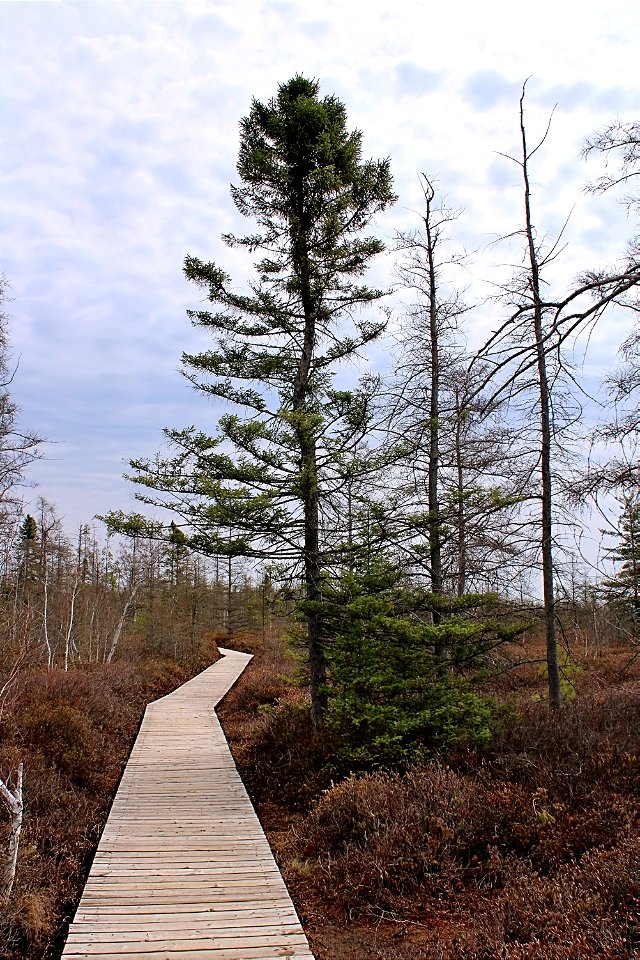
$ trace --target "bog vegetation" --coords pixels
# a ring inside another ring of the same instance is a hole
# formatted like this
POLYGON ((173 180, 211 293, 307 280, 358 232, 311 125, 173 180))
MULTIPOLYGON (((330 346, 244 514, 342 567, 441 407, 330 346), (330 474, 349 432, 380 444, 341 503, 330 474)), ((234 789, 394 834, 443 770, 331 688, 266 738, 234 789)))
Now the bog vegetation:
MULTIPOLYGON (((168 428, 169 455, 130 463, 144 513, 114 513, 67 532, 44 497, 25 515, 19 490, 41 441, 18 427, 11 382, 7 322, 3 320, 0 344, 0 786, 4 808, 0 936, 6 958, 56 956, 144 705, 216 658, 218 641, 251 649, 256 659, 224 708, 225 723, 246 782, 270 832, 319 958, 510 957, 630 957, 638 944, 638 631, 640 620, 640 509, 638 461, 638 240, 621 238, 619 263, 586 271, 560 290, 546 281, 561 238, 547 239, 536 218, 531 168, 548 135, 531 146, 525 120, 525 89, 519 107, 522 203, 504 247, 515 267, 493 280, 501 294, 489 304, 468 302, 457 285, 458 269, 472 269, 455 243, 456 219, 429 176, 423 176, 423 213, 414 231, 396 236, 397 281, 405 306, 385 313, 386 291, 366 285, 364 273, 382 251, 374 224, 394 203, 391 161, 363 161, 362 133, 348 129, 345 106, 299 75, 242 119, 235 204, 252 231, 224 241, 254 257, 254 278, 243 294, 220 266, 187 256, 184 273, 207 296, 208 308, 189 311, 192 322, 212 332, 212 350, 182 358, 193 388, 227 404, 216 433, 168 428), (603 318, 630 316, 617 367, 604 380, 601 422, 583 422, 575 350, 603 318), (603 565, 581 555, 569 533, 586 525, 601 531, 603 565), (379 375, 361 372, 389 333, 392 320, 394 365, 379 375), (472 350, 467 346, 470 323, 492 332, 472 350)), ((634 181, 640 157, 639 128, 617 122, 586 141, 585 153, 608 157, 608 172, 590 187, 597 196, 634 181)))

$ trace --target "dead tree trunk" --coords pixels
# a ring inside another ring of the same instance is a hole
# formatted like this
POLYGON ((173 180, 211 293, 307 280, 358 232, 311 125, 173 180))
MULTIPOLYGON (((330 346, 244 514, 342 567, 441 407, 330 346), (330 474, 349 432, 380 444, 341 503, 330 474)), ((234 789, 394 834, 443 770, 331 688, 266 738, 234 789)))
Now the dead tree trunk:
POLYGON ((132 589, 130 594, 126 601, 117 624, 112 634, 110 648, 105 660, 106 663, 111 663, 115 654, 127 614, 134 601, 136 595, 138 591, 140 584, 135 584, 132 589))
POLYGON ((0 904, 5 904, 9 899, 13 886, 16 873, 19 841, 23 820, 23 764, 19 763, 16 788, 11 790, 0 778, 0 794, 4 800, 11 816, 11 828, 7 853, 0 885, 0 904))
POLYGON ((561 690, 557 648, 552 529, 553 502, 551 460, 551 402, 546 360, 546 340, 544 328, 544 310, 540 287, 540 269, 531 213, 528 165, 529 156, 524 121, 524 88, 520 101, 520 123, 522 150, 522 169, 524 185, 525 226, 529 265, 529 282, 532 301, 538 393, 539 402, 541 497, 541 545, 544 605, 549 702, 553 709, 558 709, 561 701, 561 690))

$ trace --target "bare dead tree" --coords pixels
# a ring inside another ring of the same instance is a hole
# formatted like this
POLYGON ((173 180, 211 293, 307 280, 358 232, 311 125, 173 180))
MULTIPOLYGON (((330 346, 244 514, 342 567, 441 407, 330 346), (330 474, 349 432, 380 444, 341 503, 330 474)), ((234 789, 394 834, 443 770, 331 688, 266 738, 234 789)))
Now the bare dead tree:
POLYGON ((400 352, 390 408, 391 431, 404 444, 403 465, 398 470, 404 514, 398 521, 403 555, 414 569, 426 570, 431 593, 463 595, 468 588, 487 589, 489 569, 504 566, 509 555, 514 505, 522 498, 523 484, 512 450, 514 437, 504 422, 499 423, 498 403, 489 406, 474 390, 484 373, 480 366, 468 371, 469 358, 462 323, 471 308, 464 300, 459 281, 468 269, 469 256, 455 242, 449 231, 459 214, 436 198, 435 183, 423 174, 422 183, 424 203, 421 229, 398 234, 396 248, 403 254, 396 271, 403 287, 412 297, 400 339, 400 352))
POLYGON ((6 278, 0 273, 0 531, 12 528, 22 505, 22 487, 26 484, 25 474, 29 465, 41 456, 42 438, 19 426, 19 408, 11 396, 11 386, 17 367, 11 363, 7 316, 4 310, 4 306, 8 298, 7 294, 8 284, 6 278))
POLYGON ((541 521, 541 544, 546 637, 548 681, 550 703, 555 708, 559 708, 561 696, 560 677, 557 651, 553 557, 553 502, 551 464, 551 402, 545 345, 544 316, 545 312, 540 287, 540 259, 535 237, 531 211, 531 194, 529 176, 529 161, 538 148, 528 152, 524 119, 524 101, 525 91, 523 87, 520 103, 520 125, 522 148, 521 168, 524 186, 525 232, 529 262, 529 282, 539 397, 540 437, 541 521))
MULTIPOLYGON (((443 593, 442 551, 443 547, 442 519, 440 511, 441 437, 443 410, 443 382, 457 358, 455 342, 459 319, 467 308, 456 293, 446 289, 441 277, 444 266, 457 263, 455 255, 449 259, 441 256, 441 248, 446 239, 447 226, 459 215, 437 201, 434 182, 423 174, 421 180, 424 205, 421 230, 398 234, 396 248, 404 254, 397 269, 399 278, 405 288, 417 297, 410 311, 410 329, 404 340, 404 350, 399 369, 401 384, 397 400, 394 404, 394 419, 406 426, 409 420, 421 441, 420 445, 426 453, 426 471, 428 564, 431 590, 435 595, 443 593)), ((440 614, 436 609, 433 622, 439 622, 440 614)))
MULTIPOLYGON (((586 274, 563 296, 554 299, 543 285, 543 271, 560 253, 564 228, 552 245, 540 240, 534 222, 530 173, 532 159, 548 138, 551 118, 540 141, 532 149, 528 145, 524 118, 525 82, 520 99, 520 129, 521 151, 519 156, 504 155, 520 167, 523 186, 524 225, 514 235, 521 235, 525 245, 524 261, 511 282, 504 287, 504 296, 511 306, 508 316, 492 334, 477 355, 477 360, 488 364, 488 373, 480 388, 491 386, 490 402, 505 394, 512 401, 531 390, 534 394, 539 445, 537 467, 540 506, 539 523, 549 700, 554 710, 560 706, 561 692, 556 630, 554 554, 554 517, 556 504, 552 463, 554 444, 562 432, 559 416, 563 401, 561 383, 573 377, 567 363, 564 349, 574 338, 597 322, 612 304, 624 304, 640 283, 640 266, 628 257, 619 270, 586 274)), ((556 487, 559 474, 555 471, 556 487)))
POLYGON ((138 592, 142 584, 139 581, 131 586, 122 608, 120 616, 112 633, 108 652, 106 654, 104 662, 109 664, 113 661, 126 619, 128 613, 135 601, 138 592))
MULTIPOLYGON (((620 492, 640 482, 639 438, 640 434, 640 313, 640 297, 634 287, 625 297, 625 306, 633 312, 635 323, 619 350, 617 367, 605 378, 604 385, 608 399, 609 418, 599 430, 596 439, 606 446, 607 456, 594 457, 579 487, 578 495, 588 494, 596 498, 602 491, 620 492)), ((596 194, 625 189, 621 199, 629 211, 640 215, 640 191, 638 178, 640 174, 640 122, 623 122, 618 117, 585 140, 582 152, 583 157, 604 160, 604 173, 586 185, 586 191, 596 194)), ((636 234, 627 245, 627 262, 630 267, 640 260, 640 237, 636 234)), ((605 282, 608 275, 604 271, 600 276, 605 282)))
POLYGON ((623 200, 629 208, 640 203, 640 193, 637 188, 637 179, 640 175, 640 122, 635 121, 627 122, 617 118, 584 140, 582 155, 586 158, 596 154, 605 159, 605 172, 586 187, 588 191, 594 193, 603 193, 620 186, 630 187, 631 193, 626 194, 623 200), (611 173, 611 166, 616 168, 611 173))

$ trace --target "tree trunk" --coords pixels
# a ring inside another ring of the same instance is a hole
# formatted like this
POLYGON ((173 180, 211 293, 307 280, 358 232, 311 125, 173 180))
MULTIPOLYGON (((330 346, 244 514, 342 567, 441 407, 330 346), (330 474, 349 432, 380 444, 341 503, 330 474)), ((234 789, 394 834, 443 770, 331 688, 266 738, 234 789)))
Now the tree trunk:
POLYGON ((319 500, 316 437, 317 428, 308 409, 308 400, 313 356, 316 344, 316 325, 317 307, 311 287, 311 266, 309 252, 308 232, 310 225, 305 203, 303 183, 298 188, 298 225, 292 243, 294 268, 299 284, 300 297, 304 316, 304 327, 302 348, 292 392, 292 409, 299 417, 294 426, 300 449, 300 490, 304 519, 304 555, 305 589, 307 603, 308 649, 312 706, 312 719, 315 729, 321 725, 326 711, 327 697, 326 693, 327 667, 323 639, 323 620, 319 605, 322 596, 319 530, 319 500))
POLYGON ((43 638, 45 647, 47 654, 47 666, 50 670, 53 665, 53 652, 50 641, 48 627, 49 576, 49 569, 45 558, 44 574, 43 578, 43 638))
POLYGON ((457 595, 461 597, 465 594, 466 586, 467 551, 466 540, 466 522, 464 494, 464 465, 462 445, 462 433, 463 413, 458 389, 455 393, 456 408, 455 445, 455 454, 457 485, 456 521, 458 542, 457 549, 458 558, 457 581, 457 595))
MULTIPOLYGON (((439 320, 437 302, 437 282, 435 260, 435 240, 432 234, 432 224, 431 205, 435 192, 430 182, 425 178, 424 194, 426 205, 424 221, 428 272, 430 376, 429 423, 428 490, 428 503, 429 521, 428 530, 431 590, 434 595, 441 595, 443 591, 442 566, 442 552, 439 501, 440 442, 439 431, 440 403, 440 363, 439 320)), ((437 659, 444 659, 446 652, 443 642, 436 642, 433 649, 437 659)), ((441 611, 435 608, 432 614, 433 623, 437 626, 442 620, 441 611)))
POLYGON ((227 559, 227 633, 230 638, 233 632, 232 613, 232 559, 230 554, 227 559))
POLYGON ((17 782, 15 790, 9 789, 1 779, 0 782, 0 794, 3 798, 9 810, 11 817, 11 826, 7 854, 3 871, 2 880, 0 884, 0 904, 6 904, 10 896, 16 873, 19 841, 23 819, 23 802, 22 798, 23 778, 23 764, 19 763, 17 782))
POLYGON ((533 316, 538 385, 541 448, 541 541, 544 603, 549 702, 553 709, 560 708, 561 694, 556 632, 553 558, 551 446, 551 405, 547 372, 542 300, 540 292, 539 264, 530 209, 530 187, 528 175, 528 158, 524 120, 524 89, 520 102, 520 121, 523 156, 522 165, 525 195, 525 216, 530 275, 530 288, 533 305, 533 316))
POLYGON ((140 584, 135 584, 127 600, 126 601, 118 622, 112 634, 110 648, 105 659, 105 663, 111 663, 115 654, 127 614, 134 600, 139 588, 140 584))
POLYGON ((315 729, 322 725, 327 703, 326 687, 327 677, 327 668, 324 646, 322 615, 319 606, 322 596, 319 539, 319 505, 315 439, 306 428, 299 434, 302 448, 304 507, 304 563, 306 600, 309 605, 306 613, 308 632, 308 649, 312 706, 312 718, 315 729))
POLYGON ((71 655, 76 649, 72 639, 75 614, 75 604, 79 589, 78 573, 76 573, 76 577, 74 581, 70 603, 70 608, 69 617, 65 639, 65 656, 64 671, 68 672, 71 655))

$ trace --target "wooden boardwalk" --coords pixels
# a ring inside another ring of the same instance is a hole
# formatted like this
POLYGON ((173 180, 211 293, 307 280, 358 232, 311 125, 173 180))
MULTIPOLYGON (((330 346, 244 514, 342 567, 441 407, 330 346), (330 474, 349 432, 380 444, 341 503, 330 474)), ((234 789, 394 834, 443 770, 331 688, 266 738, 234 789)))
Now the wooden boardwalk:
POLYGON ((314 960, 294 908, 257 817, 237 771, 214 708, 245 668, 251 656, 225 650, 223 658, 173 693, 149 705, 105 828, 62 957, 66 960, 134 957, 146 960, 263 960, 268 957, 314 960))

